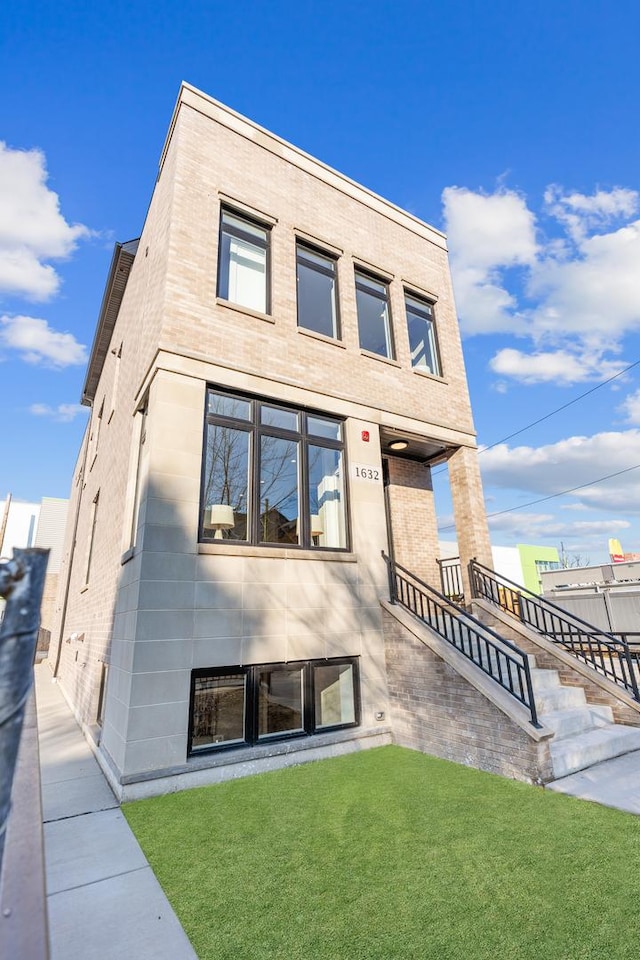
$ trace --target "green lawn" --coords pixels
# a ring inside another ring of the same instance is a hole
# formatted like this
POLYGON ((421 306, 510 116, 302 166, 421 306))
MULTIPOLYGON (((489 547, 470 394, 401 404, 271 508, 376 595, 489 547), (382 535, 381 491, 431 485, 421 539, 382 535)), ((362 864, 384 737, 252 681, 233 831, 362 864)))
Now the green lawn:
POLYGON ((394 747, 384 748, 125 805, 123 810, 201 960, 427 960, 464 960, 468 958, 559 960, 623 960, 640 955, 640 818, 394 747))

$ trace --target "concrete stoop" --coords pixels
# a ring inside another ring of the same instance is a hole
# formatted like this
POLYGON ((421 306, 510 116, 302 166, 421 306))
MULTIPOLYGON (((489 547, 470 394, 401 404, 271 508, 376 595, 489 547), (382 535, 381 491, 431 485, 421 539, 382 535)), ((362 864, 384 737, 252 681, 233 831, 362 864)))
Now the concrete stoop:
POLYGON ((543 725, 555 733, 549 747, 554 779, 562 778, 602 762, 640 749, 640 728, 614 723, 612 709, 607 706, 587 703, 584 689, 577 687, 568 687, 561 684, 558 672, 554 670, 533 668, 532 678, 539 719, 543 725))

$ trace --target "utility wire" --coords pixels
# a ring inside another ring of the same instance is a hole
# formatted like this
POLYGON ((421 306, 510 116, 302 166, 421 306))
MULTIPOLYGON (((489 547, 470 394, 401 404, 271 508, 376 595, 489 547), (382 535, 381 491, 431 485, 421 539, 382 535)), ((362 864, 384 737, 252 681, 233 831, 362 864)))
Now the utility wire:
POLYGON ((580 395, 576 397, 520 429, 489 445, 479 450, 480 454, 485 452, 500 444, 505 442, 548 419, 554 415, 566 409, 629 371, 640 364, 640 360, 634 362, 622 370, 594 386, 580 395))
MULTIPOLYGON (((540 498, 499 511, 492 513, 486 515, 488 519, 514 512, 517 510, 554 499, 558 497, 563 496, 584 488, 594 486, 605 481, 627 473, 640 468, 640 464, 630 467, 616 472, 600 478, 548 496, 540 498)), ((455 529, 455 523, 444 527, 440 528, 441 531, 455 529)))
MULTIPOLYGON (((640 364, 640 360, 637 360, 622 370, 601 382, 564 404, 556 408, 545 415, 504 437, 487 446, 483 446, 478 451, 479 456, 480 455, 500 444, 502 444, 550 418, 556 414, 566 409, 626 373, 640 364)), ((446 471, 446 466, 438 470, 434 470, 431 476, 436 476, 446 471)))

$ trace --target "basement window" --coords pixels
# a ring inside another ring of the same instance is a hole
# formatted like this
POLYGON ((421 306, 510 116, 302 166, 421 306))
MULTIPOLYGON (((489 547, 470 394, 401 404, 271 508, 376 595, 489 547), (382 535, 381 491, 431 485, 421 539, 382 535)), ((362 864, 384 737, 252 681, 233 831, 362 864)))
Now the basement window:
POLYGON ((358 725, 360 721, 358 658, 282 663, 195 670, 192 674, 190 708, 189 755, 242 745, 254 745, 268 741, 294 738, 358 725))

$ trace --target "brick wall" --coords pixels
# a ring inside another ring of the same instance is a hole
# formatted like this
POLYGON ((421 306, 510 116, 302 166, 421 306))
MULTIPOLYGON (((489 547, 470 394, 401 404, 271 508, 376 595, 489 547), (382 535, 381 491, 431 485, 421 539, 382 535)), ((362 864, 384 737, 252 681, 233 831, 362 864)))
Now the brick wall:
POLYGON ((389 461, 389 485, 388 489, 395 560, 432 586, 439 588, 439 575, 436 560, 438 553, 438 533, 430 469, 423 464, 390 456, 389 461))
POLYGON ((447 664, 385 610, 383 618, 391 720, 394 740, 397 744, 446 759, 519 780, 547 782, 552 776, 547 743, 537 743, 447 664))

